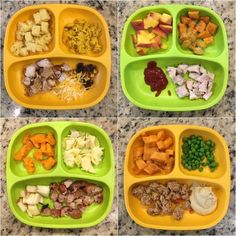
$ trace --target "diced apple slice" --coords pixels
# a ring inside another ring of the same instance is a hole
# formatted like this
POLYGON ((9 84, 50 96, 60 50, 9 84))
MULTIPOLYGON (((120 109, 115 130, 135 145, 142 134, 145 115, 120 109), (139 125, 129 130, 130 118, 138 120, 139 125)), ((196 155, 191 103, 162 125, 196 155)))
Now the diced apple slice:
POLYGON ((164 13, 163 13, 160 19, 160 22, 165 24, 170 25, 172 24, 172 16, 168 14, 164 13))
POLYGON ((170 25, 159 24, 159 28, 164 32, 167 34, 171 33, 172 31, 172 26, 170 25))
POLYGON ((135 20, 131 22, 131 23, 133 27, 136 31, 140 30, 144 30, 144 21, 141 19, 137 19, 139 20, 135 20))
POLYGON ((138 47, 137 46, 136 51, 139 55, 146 55, 148 51, 148 48, 138 47))
POLYGON ((155 19, 148 14, 146 18, 144 18, 143 22, 144 20, 144 29, 147 29, 156 27, 159 23, 159 21, 155 19))
POLYGON ((167 39, 167 34, 158 27, 160 26, 155 27, 152 31, 154 33, 165 39, 167 39))
POLYGON ((140 30, 142 31, 138 31, 137 34, 137 41, 136 46, 139 47, 144 47, 149 48, 153 45, 152 44, 151 42, 153 38, 155 38, 155 34, 144 30, 140 30))
POLYGON ((161 17, 161 14, 156 12, 151 12, 147 15, 151 15, 149 16, 155 19, 155 20, 159 21, 161 17))
POLYGON ((152 41, 152 48, 156 49, 160 49, 161 45, 161 39, 159 35, 157 35, 152 41))

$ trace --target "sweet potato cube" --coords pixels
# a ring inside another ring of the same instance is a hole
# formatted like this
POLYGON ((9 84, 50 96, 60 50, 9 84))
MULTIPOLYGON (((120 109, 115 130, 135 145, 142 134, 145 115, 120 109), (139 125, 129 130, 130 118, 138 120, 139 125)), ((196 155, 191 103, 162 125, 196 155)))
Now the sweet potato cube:
POLYGON ((37 149, 34 153, 34 158, 39 161, 43 159, 43 155, 40 149, 37 149))
POLYGON ((137 167, 139 170, 143 170, 146 166, 146 165, 145 161, 141 160, 138 160, 135 162, 137 167))
POLYGON ((181 23, 186 24, 186 25, 189 24, 189 23, 191 19, 189 17, 185 16, 181 16, 181 23))
POLYGON ((41 143, 46 142, 46 135, 44 134, 36 134, 32 136, 31 137, 30 139, 33 144, 36 148, 39 148, 41 143))
POLYGON ((168 137, 168 138, 164 140, 164 144, 166 150, 168 148, 173 144, 173 139, 170 137, 168 137))
POLYGON ((180 35, 185 34, 187 32, 187 28, 185 24, 180 23, 179 26, 179 31, 180 35))
POLYGON ((211 36, 211 34, 206 30, 204 31, 200 33, 199 33, 197 37, 203 39, 211 36))
POLYGON ((147 136, 144 136, 143 139, 144 143, 147 144, 152 143, 157 141, 157 135, 151 135, 147 136))
POLYGON ((23 164, 29 174, 33 174, 35 171, 35 165, 34 160, 29 157, 27 157, 23 159, 23 164))
POLYGON ((169 157, 169 154, 164 152, 154 152, 151 156, 150 158, 151 160, 163 163, 165 163, 169 157))
POLYGON ((158 132, 157 135, 157 141, 164 140, 165 136, 165 132, 166 131, 162 130, 158 132))
POLYGON ((29 140, 26 144, 21 147, 19 151, 15 154, 14 159, 17 160, 21 160, 25 158, 32 149, 33 147, 33 145, 29 140))
POLYGON ((199 11, 189 11, 188 14, 189 18, 196 20, 199 19, 199 11))
POLYGON ((217 25, 211 22, 209 22, 206 27, 206 30, 212 35, 214 35, 218 27, 217 25))
POLYGON ((54 158, 50 157, 48 159, 44 160, 41 161, 41 163, 46 170, 48 170, 52 169, 52 167, 56 164, 56 160, 54 158))
POLYGON ((158 149, 157 147, 150 147, 150 145, 146 144, 145 143, 144 148, 143 160, 149 160, 152 153, 159 150, 158 149))
POLYGON ((158 149, 163 150, 165 149, 165 146, 163 141, 158 141, 157 143, 158 149))
POLYGON ((23 139, 22 143, 25 144, 27 144, 30 140, 30 134, 25 134, 23 138, 23 139))
POLYGON ((138 157, 142 157, 144 152, 144 147, 142 146, 137 146, 139 147, 135 147, 133 151, 133 156, 134 158, 138 157))
POLYGON ((157 173, 161 171, 161 170, 156 164, 152 163, 151 163, 147 165, 148 166, 144 168, 144 171, 149 174, 151 175, 157 173))
POLYGON ((167 160, 165 168, 167 172, 169 172, 173 169, 174 165, 174 158, 172 157, 167 160))
POLYGON ((206 41, 200 40, 197 41, 197 46, 201 48, 206 48, 207 46, 208 45, 204 42, 206 41))
POLYGON ((212 44, 214 42, 214 38, 215 37, 211 36, 203 39, 206 45, 212 44))
POLYGON ((190 31, 194 30, 194 29, 196 25, 196 21, 191 20, 189 23, 189 29, 190 31))
POLYGON ((46 145, 46 150, 45 155, 50 156, 48 157, 53 157, 54 155, 54 150, 52 146, 48 143, 46 145))
POLYGON ((204 31, 206 27, 206 23, 204 21, 200 21, 195 27, 195 28, 197 31, 198 32, 203 32, 204 31))
POLYGON ((170 149, 166 149, 165 152, 169 154, 169 156, 173 156, 174 154, 174 150, 170 149))
POLYGON ((201 20, 205 22, 207 25, 209 23, 210 19, 210 17, 208 16, 201 16, 200 19, 201 20))
POLYGON ((137 167, 136 165, 133 169, 134 174, 137 175, 141 173, 142 171, 142 170, 137 168, 137 167))
POLYGON ((46 143, 42 143, 40 147, 40 151, 43 153, 45 153, 47 150, 46 143))
POLYGON ((56 143, 56 141, 52 133, 49 132, 47 135, 46 142, 47 142, 51 145, 54 146, 56 143))

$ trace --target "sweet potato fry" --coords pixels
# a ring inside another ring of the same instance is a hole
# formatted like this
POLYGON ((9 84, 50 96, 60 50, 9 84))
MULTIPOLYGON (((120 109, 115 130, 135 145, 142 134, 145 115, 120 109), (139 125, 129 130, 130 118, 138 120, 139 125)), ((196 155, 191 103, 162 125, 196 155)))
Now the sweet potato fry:
POLYGON ((144 171, 149 174, 152 175, 156 173, 161 172, 161 170, 156 164, 152 163, 150 163, 150 165, 149 163, 145 169, 144 167, 144 171))
POLYGON ((33 174, 35 171, 35 165, 34 160, 29 157, 27 157, 23 159, 23 164, 29 174, 33 174))
POLYGON ((166 131, 162 130, 158 132, 157 135, 157 141, 164 140, 165 138, 165 132, 166 131))
POLYGON ((174 154, 174 150, 170 149, 166 149, 165 152, 169 154, 169 156, 173 156, 174 154))
POLYGON ((163 150, 165 149, 165 145, 163 141, 158 141, 157 144, 158 149, 162 151, 163 150))
POLYGON ((191 20, 189 17, 185 16, 181 16, 181 23, 185 24, 185 25, 189 24, 189 23, 191 20))
POLYGON ((25 144, 27 144, 30 140, 30 134, 25 134, 23 138, 23 139, 22 143, 25 144))
POLYGON ((146 165, 145 161, 141 160, 137 160, 136 163, 136 165, 139 170, 143 170, 146 166, 146 165))
POLYGON ((201 20, 195 27, 195 28, 197 31, 198 32, 203 32, 206 28, 206 23, 205 22, 201 20))
POLYGON ((202 32, 197 35, 197 37, 203 39, 211 36, 211 34, 206 30, 202 32))
POLYGON ((180 23, 179 26, 179 31, 180 35, 185 34, 186 34, 187 30, 187 28, 185 24, 180 23))
POLYGON ((144 136, 143 139, 144 143, 147 144, 152 143, 157 141, 157 135, 151 135, 147 136, 144 136))
POLYGON ((36 134, 32 136, 31 137, 30 139, 33 144, 36 148, 39 148, 41 143, 47 142, 46 141, 46 134, 36 134))
POLYGON ((166 163, 169 157, 169 154, 164 152, 154 152, 150 157, 151 160, 163 163, 166 163))
POLYGON ((163 141, 164 143, 164 145, 165 149, 169 148, 173 143, 173 139, 170 137, 169 137, 163 141))
POLYGON ((138 157, 142 157, 144 152, 144 147, 142 146, 137 146, 139 147, 135 147, 133 151, 133 156, 134 158, 138 157))
POLYGON ((211 36, 203 39, 206 45, 212 44, 214 42, 214 38, 215 37, 211 36))
POLYGON ((200 19, 201 20, 205 22, 207 25, 209 23, 210 19, 210 17, 208 16, 201 16, 200 19))
POLYGON ((34 158, 39 161, 43 159, 43 155, 40 149, 37 149, 34 153, 34 158))

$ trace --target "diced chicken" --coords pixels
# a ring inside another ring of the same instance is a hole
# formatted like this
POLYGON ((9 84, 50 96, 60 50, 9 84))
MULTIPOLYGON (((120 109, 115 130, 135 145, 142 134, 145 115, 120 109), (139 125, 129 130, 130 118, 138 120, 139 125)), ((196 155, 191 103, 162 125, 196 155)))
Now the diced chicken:
POLYGON ((27 211, 27 207, 23 202, 21 198, 17 203, 18 206, 22 212, 26 212, 27 211))
POLYGON ((213 92, 208 91, 210 92, 205 93, 203 96, 204 99, 207 100, 211 97, 212 93, 213 92))
POLYGON ((190 90, 189 92, 189 96, 190 100, 198 99, 199 98, 194 92, 190 90))
POLYGON ((189 73, 189 77, 192 79, 197 80, 199 76, 199 74, 197 73, 189 73))
POLYGON ((189 66, 187 69, 188 72, 191 72, 200 74, 200 66, 198 65, 191 65, 193 66, 189 66))
POLYGON ((202 66, 200 68, 200 72, 203 74, 207 73, 206 69, 202 66))
POLYGON ((27 86, 29 86, 31 83, 31 78, 27 77, 25 77, 23 81, 23 84, 27 86))
POLYGON ((183 85, 178 87, 177 86, 176 91, 177 95, 181 98, 185 97, 189 95, 189 93, 185 85, 183 85))
POLYGON ((174 83, 175 84, 179 85, 183 85, 185 81, 183 77, 181 75, 177 75, 173 77, 172 80, 174 83))
POLYGON ((180 64, 179 66, 178 64, 177 70, 178 74, 185 74, 187 71, 188 65, 184 64, 180 64))
POLYGON ((37 65, 40 67, 48 67, 49 68, 53 66, 51 62, 47 59, 43 59, 39 61, 38 60, 37 65))
POLYGON ((191 90, 192 90, 193 86, 193 80, 187 80, 186 84, 188 89, 191 90))
POLYGON ((63 71, 67 72, 71 70, 71 67, 67 64, 64 63, 61 67, 62 71, 63 71))
POLYGON ((167 67, 167 72, 168 72, 170 77, 173 79, 176 75, 177 69, 174 67, 167 67))
POLYGON ((207 90, 208 81, 205 81, 199 84, 199 91, 205 93, 206 93, 208 89, 207 90))
POLYGON ((36 69, 36 65, 34 64, 32 64, 26 67, 25 76, 30 78, 35 77, 36 69))
POLYGON ((35 216, 40 214, 40 212, 36 205, 28 205, 27 213, 32 216, 35 216))

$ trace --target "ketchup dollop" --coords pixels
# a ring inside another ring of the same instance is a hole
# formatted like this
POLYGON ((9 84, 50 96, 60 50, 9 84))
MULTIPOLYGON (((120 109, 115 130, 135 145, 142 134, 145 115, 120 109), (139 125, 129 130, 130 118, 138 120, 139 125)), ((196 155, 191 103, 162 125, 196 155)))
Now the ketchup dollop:
POLYGON ((145 83, 151 87, 151 91, 157 91, 155 96, 159 96, 161 92, 161 91, 165 89, 168 83, 168 81, 162 69, 156 66, 157 65, 155 61, 150 61, 148 64, 147 69, 146 67, 144 71, 145 79, 145 83))

